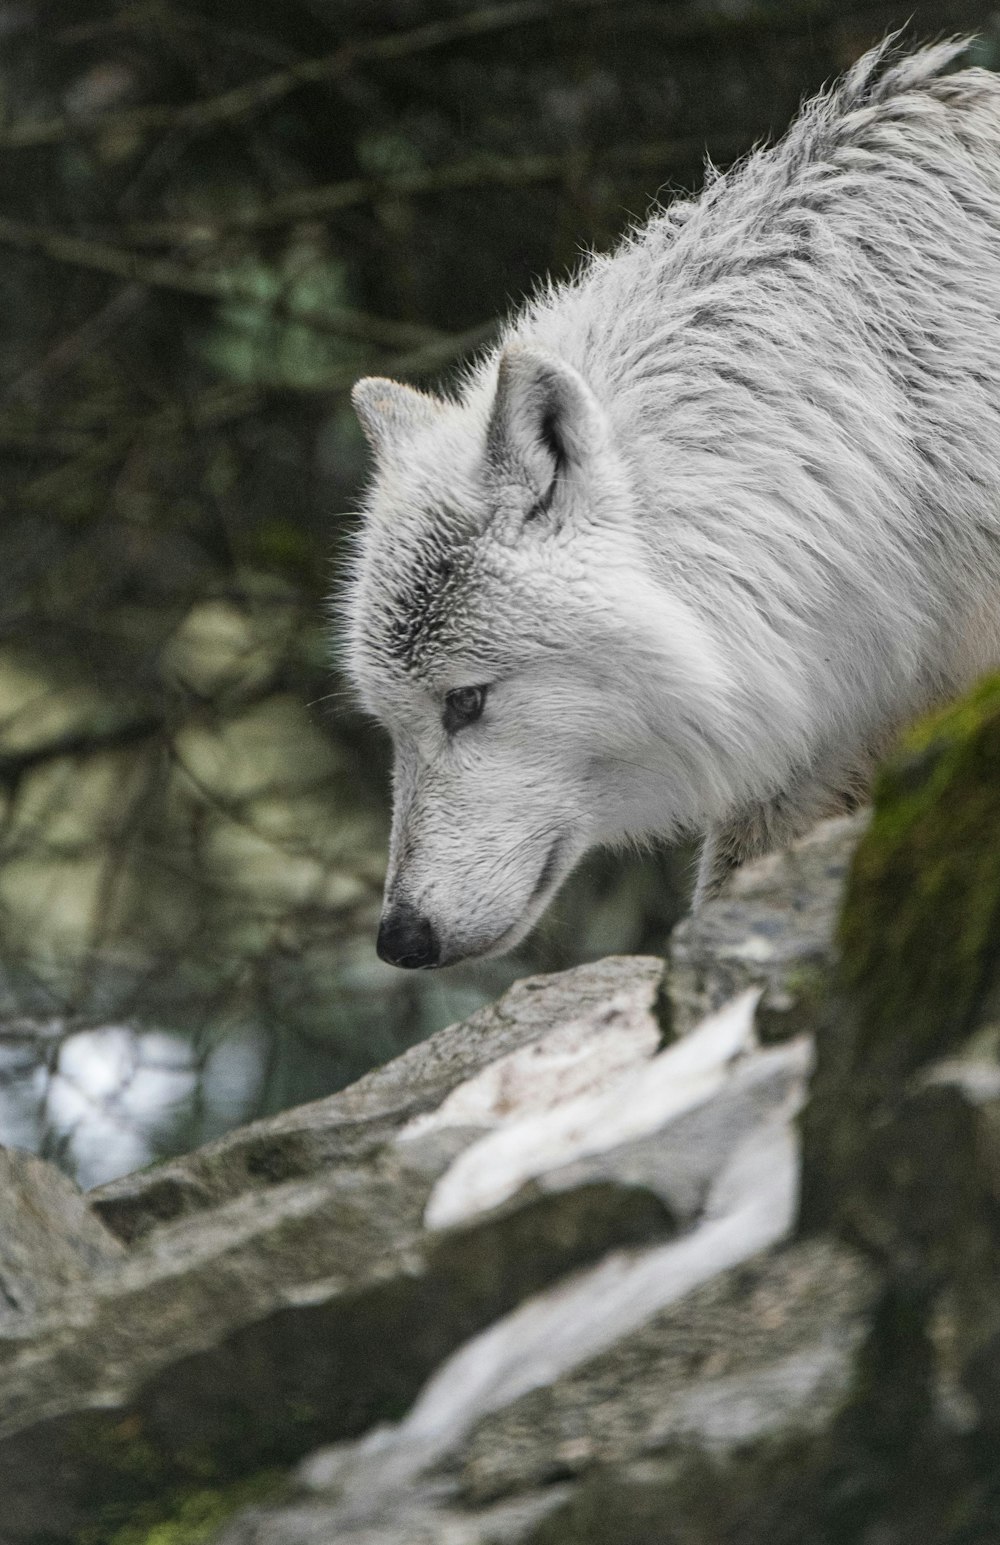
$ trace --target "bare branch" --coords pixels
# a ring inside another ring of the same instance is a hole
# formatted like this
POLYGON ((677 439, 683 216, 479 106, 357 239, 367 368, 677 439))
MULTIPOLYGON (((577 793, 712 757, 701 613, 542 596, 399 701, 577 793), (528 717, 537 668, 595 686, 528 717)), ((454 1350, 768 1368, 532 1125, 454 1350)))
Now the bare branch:
POLYGON ((333 214, 368 203, 471 188, 516 187, 560 180, 590 169, 639 171, 685 165, 701 159, 707 148, 715 159, 724 160, 747 148, 748 138, 742 134, 716 137, 709 146, 702 137, 691 136, 674 140, 615 146, 582 155, 546 154, 518 157, 484 154, 441 167, 422 169, 380 178, 356 179, 300 190, 258 207, 230 213, 215 222, 157 222, 131 225, 126 233, 130 240, 147 244, 208 243, 233 230, 255 230, 333 214))
POLYGON ((10 783, 30 769, 56 758, 85 755, 108 749, 115 749, 149 739, 164 732, 166 727, 165 716, 157 713, 147 713, 105 731, 89 730, 68 733, 55 740, 23 750, 0 753, 0 780, 10 783))
POLYGON ((344 45, 331 53, 290 66, 213 96, 183 105, 150 105, 125 111, 88 116, 67 113, 45 120, 16 123, 0 133, 0 147, 17 148, 53 144, 85 135, 108 132, 129 134, 167 128, 181 128, 195 134, 260 113, 305 84, 330 82, 361 63, 401 59, 437 49, 460 40, 473 39, 573 11, 620 4, 620 0, 511 0, 450 19, 434 22, 388 36, 344 45))
MULTIPOLYGON (((263 394, 258 388, 221 385, 206 389, 191 401, 173 400, 142 418, 115 422, 98 435, 96 423, 87 429, 51 426, 44 432, 36 430, 21 415, 0 413, 0 448, 68 458, 61 467, 46 472, 19 491, 23 504, 44 504, 47 509, 57 507, 61 490, 116 463, 139 435, 154 437, 183 428, 202 430, 245 417, 259 410, 263 394)), ((457 335, 436 335, 430 342, 380 361, 379 367, 397 377, 420 379, 440 373, 490 340, 499 326, 493 318, 457 335)), ((313 396, 347 391, 358 375, 353 367, 287 390, 313 396)), ((5 770, 0 757, 0 778, 5 770)))
POLYGON ((304 326, 391 349, 421 347, 441 341, 445 335, 426 326, 375 317, 348 309, 330 310, 298 307, 281 297, 265 302, 256 287, 227 272, 199 269, 165 258, 148 258, 124 248, 39 227, 7 217, 0 217, 0 244, 43 254, 51 260, 108 274, 133 283, 219 301, 237 301, 266 307, 272 314, 304 326))
POLYGON ((144 288, 136 284, 125 284, 112 298, 101 305, 97 312, 52 348, 45 357, 13 381, 3 393, 3 401, 26 400, 36 395, 55 379, 71 370, 83 355, 95 350, 110 336, 121 323, 131 317, 141 304, 145 294, 144 288))
POLYGON ((233 386, 227 383, 208 388, 189 399, 174 398, 145 415, 121 420, 119 413, 113 414, 101 435, 89 435, 77 449, 69 439, 60 444, 56 430, 51 430, 45 442, 31 443, 29 426, 15 414, 0 414, 0 444, 11 438, 17 447, 69 457, 60 466, 46 471, 18 489, 18 502, 25 507, 40 507, 56 517, 66 493, 84 481, 116 465, 140 436, 151 438, 178 433, 179 429, 196 432, 246 418, 260 411, 263 393, 255 387, 233 386))

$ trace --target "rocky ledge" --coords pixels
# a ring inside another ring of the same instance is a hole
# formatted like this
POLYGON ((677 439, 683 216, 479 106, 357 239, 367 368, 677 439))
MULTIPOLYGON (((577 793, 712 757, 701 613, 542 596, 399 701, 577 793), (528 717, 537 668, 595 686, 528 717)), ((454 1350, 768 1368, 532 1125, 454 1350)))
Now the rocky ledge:
POLYGON ((674 932, 668 959, 620 958, 517 984, 504 998, 333 1097, 239 1130, 201 1150, 82 1196, 52 1166, 10 1151, 0 1159, 0 1545, 781 1545, 993 1545, 1000 1530, 1000 683, 915 731, 881 781, 873 814, 826 824, 795 848, 738 875, 727 894, 674 932))

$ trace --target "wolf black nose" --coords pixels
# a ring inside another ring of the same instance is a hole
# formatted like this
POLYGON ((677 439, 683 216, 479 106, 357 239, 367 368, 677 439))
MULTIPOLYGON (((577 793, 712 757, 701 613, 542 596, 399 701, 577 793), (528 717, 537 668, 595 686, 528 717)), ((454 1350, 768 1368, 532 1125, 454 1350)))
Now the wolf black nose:
POLYGON ((376 948, 380 959, 403 968, 425 968, 437 965, 440 955, 439 942, 431 924, 407 904, 403 903, 394 907, 381 921, 376 948))

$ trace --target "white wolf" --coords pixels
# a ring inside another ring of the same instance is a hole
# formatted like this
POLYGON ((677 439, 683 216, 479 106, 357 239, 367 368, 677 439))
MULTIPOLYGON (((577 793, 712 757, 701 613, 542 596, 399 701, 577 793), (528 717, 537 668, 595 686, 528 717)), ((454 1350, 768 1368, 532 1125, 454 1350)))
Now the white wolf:
POLYGON ((526 934, 577 860, 593 844, 706 832, 697 891, 709 893, 728 869, 864 796, 875 759, 901 724, 1000 660, 1000 78, 979 69, 944 73, 966 45, 951 42, 899 57, 885 45, 864 57, 837 86, 809 103, 781 142, 710 178, 701 196, 656 213, 611 255, 590 258, 571 282, 549 287, 508 323, 498 346, 470 370, 456 398, 440 399, 382 379, 360 381, 353 399, 378 460, 346 602, 347 666, 364 703, 390 731, 395 746, 394 819, 379 953, 400 966, 432 966, 507 950, 526 934))

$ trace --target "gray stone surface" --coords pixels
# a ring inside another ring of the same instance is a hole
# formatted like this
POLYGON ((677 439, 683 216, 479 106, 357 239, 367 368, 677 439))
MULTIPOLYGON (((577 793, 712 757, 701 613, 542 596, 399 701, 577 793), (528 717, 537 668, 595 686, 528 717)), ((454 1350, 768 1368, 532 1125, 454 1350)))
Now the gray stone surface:
POLYGON ((125 1482, 142 1499, 132 1479, 138 1434, 160 1454, 161 1481, 178 1486, 212 1470, 263 1466, 274 1451, 300 1453, 318 1438, 358 1432, 409 1402, 435 1366, 463 1339, 550 1281, 613 1248, 665 1235, 673 1222, 656 1194, 637 1185, 587 1182, 552 1197, 526 1193, 466 1228, 439 1233, 422 1229, 421 1212, 435 1178, 474 1133, 456 1128, 381 1150, 367 1160, 249 1194, 151 1233, 116 1273, 103 1275, 44 1313, 0 1322, 0 1495, 4 1500, 3 1545, 74 1535, 94 1512, 110 1509, 125 1482))
POLYGON ((867 811, 824 822, 788 849, 771 855, 734 873, 722 894, 677 926, 670 939, 667 996, 672 1027, 677 1034, 684 1034, 701 1018, 740 991, 755 985, 763 989, 758 1022, 763 1039, 780 1039, 814 1027, 816 1007, 823 997, 825 978, 833 958, 834 932, 841 896, 851 858, 869 818, 867 811))
POLYGON ((564 1507, 570 1488, 553 1486, 527 1496, 470 1511, 449 1505, 433 1494, 411 1494, 394 1518, 350 1528, 350 1533, 332 1533, 331 1510, 329 1503, 319 1498, 298 1497, 278 1514, 262 1507, 249 1510, 234 1527, 224 1530, 217 1545, 279 1545, 334 1545, 338 1540, 350 1541, 350 1545, 517 1545, 536 1536, 536 1530, 564 1507))
POLYGON ((125 1253, 120 1243, 98 1220, 77 1187, 51 1165, 19 1150, 0 1149, 0 1326, 12 1317, 38 1309, 66 1289, 85 1281, 98 1272, 121 1263, 125 1253))
MULTIPOLYGON (((725 1098, 708 1088, 700 1104, 677 1113, 660 1133, 676 1155, 695 1133, 692 1115, 707 1116, 721 1098, 721 1122, 710 1141, 707 1123, 690 1172, 685 1230, 669 1241, 618 1253, 529 1299, 461 1348, 433 1375, 402 1424, 377 1430, 358 1443, 314 1456, 300 1472, 301 1495, 234 1525, 224 1538, 236 1544, 294 1545, 307 1518, 317 1538, 357 1541, 400 1539, 413 1516, 437 1507, 439 1537, 475 1538, 475 1510, 511 1493, 522 1502, 565 1471, 542 1430, 521 1432, 521 1449, 539 1462, 520 1473, 505 1436, 507 1416, 572 1383, 581 1369, 600 1368, 595 1387, 616 1390, 622 1402, 639 1401, 637 1369, 647 1368, 646 1400, 655 1411, 669 1405, 661 1362, 674 1371, 688 1365, 670 1349, 696 1340, 703 1320, 702 1292, 712 1283, 731 1282, 724 1303, 735 1324, 710 1332, 721 1345, 731 1333, 734 1364, 720 1369, 731 1381, 709 1389, 702 1409, 691 1386, 701 1386, 701 1365, 678 1395, 678 1422, 712 1431, 722 1441, 728 1411, 730 1444, 743 1450, 756 1429, 780 1430, 790 1444, 814 1432, 845 1399, 870 1305, 871 1279, 857 1262, 843 1265, 832 1246, 811 1270, 803 1269, 802 1304, 809 1304, 822 1280, 843 1318, 830 1326, 823 1299, 810 1329, 796 1325, 784 1341, 760 1322, 761 1301, 777 1302, 796 1279, 792 1267, 744 1311, 746 1326, 757 1326, 758 1346, 736 1321, 746 1282, 725 1275, 743 1261, 749 1274, 766 1269, 767 1249, 786 1236, 793 1220, 798 1162, 793 1122, 808 1066, 799 1048, 748 1050, 734 1056, 724 1079, 725 1098), (514 1465, 505 1481, 484 1485, 455 1477, 475 1450, 497 1466, 514 1465), (757 1370, 752 1358, 766 1343, 774 1361, 757 1370), (751 1369, 742 1385, 738 1377, 742 1356, 751 1369), (857 1280, 862 1285, 854 1296, 845 1287, 857 1280)), ((598 1162, 611 1182, 620 1159, 634 1182, 662 1183, 667 1167, 652 1136, 642 1144, 628 1143, 541 1179, 542 1194, 561 1195, 560 1186, 593 1184, 598 1162)), ((722 1019, 660 1054, 665 1068, 705 1064, 696 1042, 733 1046, 733 1030, 722 1019)), ((579 1401, 577 1422, 599 1428, 605 1417, 579 1401)), ((532 1538, 533 1517, 512 1538, 532 1538)), ((578 1433, 567 1440, 574 1453, 586 1439, 578 1433)), ((555 1507, 545 1512, 546 1527, 554 1525, 555 1507)), ((642 1076, 656 1082, 652 1066, 642 1076)))
MULTIPOLYGON (((257 1508, 225 1529, 219 1545, 303 1545, 304 1541, 336 1540, 355 1545, 396 1545, 419 1518, 418 1539, 576 1539, 586 1537, 587 1482, 624 1487, 637 1460, 657 1464, 663 1541, 686 1540, 693 1525, 710 1526, 717 1508, 735 1505, 751 1464, 759 1486, 793 1456, 802 1463, 811 1443, 830 1431, 852 1402, 859 1356, 871 1328, 878 1276, 861 1258, 829 1241, 817 1240, 768 1254, 718 1276, 658 1313, 595 1356, 509 1401, 443 1445, 431 1444, 404 1463, 391 1435, 318 1457, 301 1469, 294 1497, 274 1508, 257 1508), (490 1532, 502 1518, 513 1531, 506 1536, 490 1532), (714 1480, 709 1493, 700 1484, 709 1466, 714 1480), (680 1508, 687 1519, 674 1534, 672 1521, 680 1508)), ((622 1525, 612 1539, 630 1539, 622 1525)))
POLYGON ((93 1207, 108 1226, 128 1242, 137 1239, 156 1225, 217 1205, 227 1199, 356 1159, 374 1150, 417 1115, 436 1108, 456 1087, 508 1053, 530 1044, 562 1023, 598 1016, 618 993, 631 994, 644 1009, 652 1007, 663 975, 663 961, 650 957, 613 957, 552 976, 527 978, 463 1023, 447 1028, 337 1094, 237 1129, 194 1153, 106 1185, 92 1194, 93 1207))
POLYGON ((858 1352, 867 1334, 878 1278, 861 1258, 823 1238, 783 1249, 725 1273, 663 1311, 605 1353, 484 1419, 440 1468, 453 1475, 464 1501, 475 1504, 651 1453, 710 1455, 716 1464, 776 1437, 790 1443, 825 1430, 850 1398, 858 1352))
MULTIPOLYGON (((809 1066, 805 1042, 761 1051, 754 1030, 754 994, 742 997, 683 1041, 664 1046, 655 1010, 663 963, 622 959, 519 985, 493 1008, 440 1035, 335 1098, 253 1127, 186 1159, 93 1194, 91 1224, 121 1261, 35 1308, 0 1321, 0 1494, 4 1499, 2 1545, 73 1539, 85 1526, 112 1540, 111 1521, 208 1476, 250 1475, 281 1454, 287 1464, 322 1440, 352 1439, 412 1406, 396 1452, 426 1459, 427 1423, 461 1434, 530 1385, 536 1366, 571 1366, 631 1332, 657 1309, 787 1234, 793 1213, 797 1159, 791 1124, 809 1066), (483 1148, 493 1180, 501 1159, 513 1168, 499 1190, 464 1191, 463 1162, 483 1148), (189 1185, 197 1203, 170 1222, 156 1216, 163 1185, 189 1185), (434 1222, 433 1199, 447 1183, 459 1205, 447 1225, 434 1222), (133 1242, 127 1253, 96 1218, 114 1219, 133 1242)), ((553 1511, 555 1492, 503 1500, 482 1538, 516 1539, 553 1511)), ((407 1514, 406 1527, 445 1528, 437 1499, 427 1498, 407 1514)), ((475 1539, 477 1524, 458 1507, 447 1522, 456 1539, 475 1539)))
POLYGON ((592 1181, 614 1178, 620 1183, 643 1183, 659 1195, 680 1227, 693 1223, 703 1210, 713 1181, 731 1157, 762 1125, 771 1113, 790 1102, 802 1087, 811 1061, 811 1048, 805 1036, 790 1045, 771 1049, 747 1060, 715 1097, 689 1110, 651 1134, 549 1172, 543 1183, 549 1191, 580 1183, 584 1177, 592 1181))

